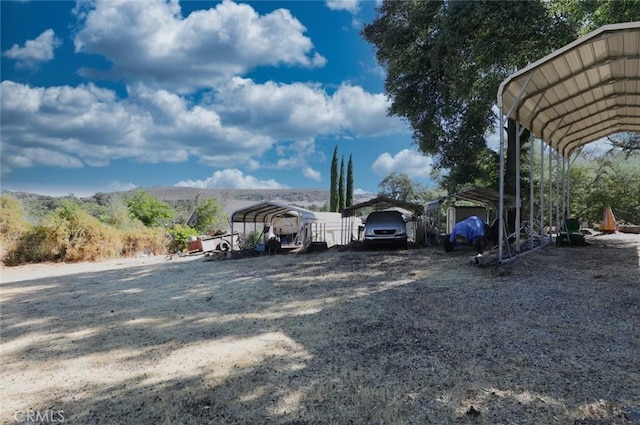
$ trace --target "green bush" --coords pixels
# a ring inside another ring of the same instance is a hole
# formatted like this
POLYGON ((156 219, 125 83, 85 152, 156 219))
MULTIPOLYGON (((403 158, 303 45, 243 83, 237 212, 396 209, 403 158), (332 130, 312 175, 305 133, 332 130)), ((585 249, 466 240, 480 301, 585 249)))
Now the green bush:
POLYGON ((29 228, 29 222, 25 219, 23 209, 20 201, 8 195, 0 195, 0 240, 4 246, 13 243, 19 239, 22 234, 29 228))
POLYGON ((136 190, 130 195, 126 201, 130 216, 135 219, 140 220, 146 227, 156 227, 161 226, 170 221, 175 216, 175 212, 168 203, 159 200, 151 195, 147 192, 140 190, 136 190))
POLYGON ((84 210, 73 200, 63 200, 58 208, 43 220, 43 225, 26 228, 7 250, 3 260, 6 265, 13 266, 28 263, 55 261, 73 262, 106 260, 110 258, 129 257, 143 253, 152 254, 162 254, 167 252, 167 239, 164 229, 150 229, 141 226, 120 230, 101 222, 84 210))
POLYGON ((197 236, 199 234, 198 230, 192 228, 186 225, 176 225, 167 231, 171 238, 169 245, 169 251, 172 252, 180 251, 184 251, 188 249, 188 241, 189 237, 193 236, 197 236))

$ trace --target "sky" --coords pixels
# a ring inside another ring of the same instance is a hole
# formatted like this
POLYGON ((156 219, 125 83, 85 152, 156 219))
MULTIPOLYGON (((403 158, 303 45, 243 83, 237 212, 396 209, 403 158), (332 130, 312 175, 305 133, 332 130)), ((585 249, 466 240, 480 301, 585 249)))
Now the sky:
POLYGON ((393 172, 403 172, 416 182, 430 187, 431 159, 418 152, 406 121, 388 115, 389 100, 384 93, 385 71, 376 61, 374 48, 359 35, 364 25, 375 18, 376 1, 343 0, 309 1, 164 1, 160 0, 54 1, 1 1, 1 189, 57 196, 79 196, 157 186, 185 186, 201 188, 329 189, 331 161, 335 147, 346 168, 352 155, 355 193, 378 193, 380 181, 393 172))

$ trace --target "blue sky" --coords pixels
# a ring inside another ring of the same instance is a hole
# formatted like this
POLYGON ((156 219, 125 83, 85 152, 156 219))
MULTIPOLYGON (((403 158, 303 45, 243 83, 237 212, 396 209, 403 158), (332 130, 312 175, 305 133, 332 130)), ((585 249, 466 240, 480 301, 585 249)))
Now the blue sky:
POLYGON ((407 173, 414 181, 430 186, 431 159, 417 152, 406 122, 386 115, 389 102, 384 93, 384 70, 377 65, 372 47, 359 34, 364 24, 374 20, 376 2, 355 0, 235 2, 136 0, 137 1, 1 1, 1 82, 2 189, 57 195, 83 196, 142 187, 179 185, 206 188, 290 188, 329 189, 331 158, 336 145, 345 162, 353 155, 355 189, 377 193, 379 181, 394 171, 407 173))

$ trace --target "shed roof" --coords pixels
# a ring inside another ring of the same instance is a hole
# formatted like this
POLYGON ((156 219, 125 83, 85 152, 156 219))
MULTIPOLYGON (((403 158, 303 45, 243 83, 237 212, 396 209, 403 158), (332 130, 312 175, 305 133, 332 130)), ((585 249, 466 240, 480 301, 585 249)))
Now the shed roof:
POLYGON ((306 221, 313 221, 317 220, 316 214, 312 211, 278 202, 270 201, 253 204, 235 211, 231 214, 231 222, 238 222, 263 223, 268 221, 278 215, 289 213, 295 213, 306 221))
POLYGON ((342 213, 342 217, 347 217, 355 215, 355 212, 360 209, 377 205, 377 206, 396 207, 402 208, 411 212, 417 216, 424 215, 424 207, 423 205, 407 201, 397 200, 384 195, 380 195, 376 197, 361 203, 353 205, 345 209, 342 213))
POLYGON ((502 82, 498 91, 498 104, 504 114, 520 123, 566 157, 576 148, 613 134, 623 132, 640 132, 640 21, 604 26, 573 42, 513 74, 502 82))

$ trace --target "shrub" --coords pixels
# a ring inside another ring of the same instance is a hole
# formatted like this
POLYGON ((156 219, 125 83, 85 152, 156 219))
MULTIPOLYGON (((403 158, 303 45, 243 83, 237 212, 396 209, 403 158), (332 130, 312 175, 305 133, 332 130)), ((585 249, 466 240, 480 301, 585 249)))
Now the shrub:
POLYGON ((136 229, 128 229, 120 231, 121 247, 120 256, 127 257, 137 256, 143 254, 149 254, 153 255, 166 254, 168 251, 169 240, 166 233, 163 229, 138 228, 136 229))
POLYGON ((158 200, 147 192, 140 190, 135 190, 126 201, 130 216, 141 221, 146 227, 158 227, 171 220, 176 214, 168 203, 158 200))
POLYGON ((188 248, 188 241, 189 237, 193 236, 197 236, 199 234, 198 230, 192 228, 186 225, 179 225, 179 224, 167 230, 171 238, 169 245, 169 251, 172 252, 187 250, 188 248))
MULTIPOLYGON (((139 224, 135 227, 129 225, 127 229, 120 230, 103 223, 81 208, 74 200, 62 200, 59 207, 43 220, 43 224, 20 231, 11 231, 7 230, 7 234, 18 235, 7 249, 3 261, 8 267, 28 263, 55 261, 73 262, 106 260, 104 259, 134 256, 143 253, 161 254, 166 253, 169 241, 164 229, 150 229, 139 224)), ((7 201, 6 213, 0 223, 15 223, 2 227, 19 229, 15 203, 7 201)), ((5 209, 3 200, 3 213, 5 209)))
POLYGON ((3 245, 11 244, 18 240, 23 233, 30 227, 24 215, 21 203, 16 199, 8 195, 0 195, 0 240, 3 245))

